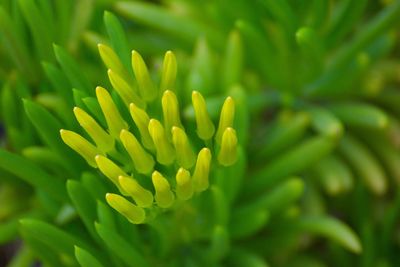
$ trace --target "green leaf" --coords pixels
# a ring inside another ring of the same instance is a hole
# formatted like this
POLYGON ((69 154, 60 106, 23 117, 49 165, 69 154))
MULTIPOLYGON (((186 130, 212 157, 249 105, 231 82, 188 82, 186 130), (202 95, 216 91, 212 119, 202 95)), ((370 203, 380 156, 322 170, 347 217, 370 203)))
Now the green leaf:
POLYGON ((333 79, 340 77, 336 75, 340 70, 345 68, 357 55, 361 51, 375 40, 382 34, 390 29, 400 17, 400 1, 395 1, 379 13, 358 31, 357 35, 346 45, 341 46, 340 50, 337 52, 335 57, 332 61, 328 70, 312 84, 306 89, 306 94, 310 96, 323 95, 333 88, 331 88, 326 86, 326 82, 336 81, 333 79))
POLYGON ((229 251, 230 245, 230 241, 228 233, 226 228, 222 226, 216 225, 213 230, 212 232, 211 241, 210 247, 207 254, 207 258, 212 262, 218 262, 226 256, 226 255, 229 251))
POLYGON ((83 162, 80 158, 75 155, 73 151, 66 146, 62 141, 59 132, 62 126, 58 120, 51 114, 41 106, 33 102, 28 100, 24 100, 24 107, 27 115, 36 129, 44 143, 48 145, 52 150, 63 158, 64 167, 74 173, 78 174, 80 169, 81 171, 84 167, 83 162))
POLYGON ((325 237, 337 242, 347 249, 354 253, 358 254, 362 252, 362 247, 359 239, 352 229, 335 218, 323 216, 305 216, 300 218, 298 222, 293 226, 298 230, 303 232, 304 231, 314 234, 317 234, 325 237))
POLYGON ((77 246, 75 246, 75 256, 77 260, 81 267, 103 267, 103 265, 93 256, 90 253, 83 249, 77 246))
POLYGON ((136 267, 137 266, 145 267, 149 265, 145 258, 138 252, 136 248, 135 248, 122 237, 117 233, 111 230, 99 223, 95 223, 95 228, 107 247, 128 266, 136 267))
POLYGON ((274 85, 279 84, 280 77, 278 77, 276 67, 273 63, 276 63, 276 56, 274 53, 274 47, 270 40, 265 38, 265 34, 261 32, 256 28, 251 25, 245 21, 237 21, 235 26, 239 31, 243 37, 243 42, 245 45, 245 52, 247 52, 249 58, 253 64, 258 70, 268 80, 274 85), (261 50, 263 54, 261 58, 259 54, 261 50), (268 58, 268 60, 264 59, 268 58))
POLYGON ((213 60, 213 55, 212 55, 206 40, 201 37, 196 43, 195 50, 192 61, 192 65, 188 75, 186 87, 190 92, 195 89, 199 91, 203 96, 208 96, 215 92, 215 64, 213 60))
POLYGON ((253 199, 247 203, 240 206, 235 210, 239 213, 243 210, 267 210, 271 213, 275 213, 282 210, 286 208, 294 202, 298 200, 303 193, 304 189, 304 185, 303 181, 299 178, 289 178, 271 190, 267 193, 253 199))
POLYGON ((212 43, 217 46, 223 43, 220 33, 210 27, 203 25, 192 19, 186 18, 169 12, 165 9, 155 4, 143 2, 117 2, 115 6, 116 10, 122 14, 136 21, 175 36, 192 44, 195 42, 199 35, 205 34, 212 43))
POLYGON ((318 176, 318 179, 324 188, 327 193, 331 195, 337 195, 337 194, 350 191, 353 188, 354 180, 352 173, 349 167, 338 157, 334 155, 330 155, 319 162, 314 168, 315 171, 318 176))
POLYGON ((216 181, 216 185, 218 185, 218 188, 222 191, 227 202, 230 204, 234 203, 234 202, 240 193, 241 188, 245 175, 247 167, 247 161, 245 153, 242 147, 238 147, 238 160, 234 165, 222 168, 219 168, 215 174, 216 181))
POLYGON ((221 191, 219 187, 215 186, 211 186, 210 190, 212 198, 214 215, 215 221, 215 225, 225 226, 227 224, 229 215, 229 206, 223 191, 221 191))
POLYGON ((49 27, 52 27, 52 24, 45 21, 38 7, 34 1, 26 0, 19 0, 19 4, 29 27, 31 31, 35 45, 39 55, 40 59, 51 61, 53 58, 51 51, 52 36, 50 34, 51 30, 49 30, 49 27))
POLYGON ((306 132, 310 124, 310 117, 308 113, 300 112, 287 118, 284 118, 277 122, 277 124, 273 126, 268 134, 263 138, 265 141, 262 146, 257 148, 256 156, 258 161, 264 161, 268 158, 276 157, 276 155, 285 151, 292 146, 302 139, 306 132))
POLYGON ((350 126, 380 129, 387 127, 389 121, 387 115, 383 111, 376 107, 372 105, 364 103, 358 102, 346 102, 344 103, 339 103, 330 105, 329 108, 343 123, 350 126))
POLYGON ((104 11, 104 23, 106 27, 108 35, 110 38, 111 44, 113 49, 117 54, 121 60, 127 70, 131 70, 131 64, 130 51, 126 37, 125 32, 120 22, 116 16, 112 12, 104 11))
POLYGON ((53 45, 54 50, 57 60, 61 66, 62 69, 66 76, 67 76, 73 87, 86 92, 90 95, 94 95, 94 88, 86 77, 81 69, 79 64, 61 47, 57 45, 53 45))
POLYGON ((86 227, 89 232, 96 241, 100 241, 94 227, 94 223, 97 219, 96 208, 95 210, 96 205, 96 201, 91 196, 89 192, 79 182, 72 180, 67 180, 67 187, 68 193, 78 213, 86 227))
POLYGON ((331 21, 330 29, 328 31, 328 35, 325 42, 326 45, 331 48, 338 44, 346 35, 347 33, 351 31, 355 23, 359 21, 362 16, 365 9, 367 5, 367 1, 365 0, 353 1, 349 0, 347 1, 343 1, 339 4, 336 5, 338 10, 335 10, 335 16, 333 16, 333 21, 331 21))
POLYGON ((348 134, 346 134, 341 140, 339 145, 339 149, 341 153, 350 164, 356 172, 361 179, 363 179, 368 188, 376 195, 381 195, 385 194, 388 185, 387 182, 387 178, 383 169, 380 163, 373 153, 370 152, 369 148, 359 141, 348 134))
POLYGON ((281 155, 257 171, 251 178, 252 179, 251 183, 247 183, 244 189, 246 195, 253 195, 257 192, 261 192, 280 181, 285 177, 296 174, 311 166, 327 155, 332 151, 336 144, 335 140, 325 137, 318 136, 309 138, 282 155, 281 155))
POLYGON ((0 150, 0 168, 4 169, 37 188, 41 189, 47 193, 55 199, 64 202, 68 200, 68 197, 64 185, 62 181, 54 177, 50 176, 36 165, 30 161, 20 156, 1 149, 0 150))
POLYGON ((229 266, 236 267, 266 267, 270 266, 265 262, 265 258, 260 255, 255 254, 254 252, 250 251, 240 248, 236 248, 232 249, 228 256, 227 262, 229 263, 229 266))
POLYGON ((68 48, 72 51, 77 50, 82 33, 86 30, 91 20, 92 15, 94 7, 94 0, 81 0, 72 4, 74 10, 73 15, 70 19, 69 32, 69 39, 68 48))
POLYGON ((98 219, 101 225, 110 230, 115 232, 117 231, 117 227, 115 217, 113 212, 111 208, 106 204, 98 200, 97 203, 97 213, 98 219))
POLYGON ((69 107, 73 107, 73 99, 72 95, 71 86, 68 80, 68 79, 62 71, 57 68, 54 64, 46 62, 42 62, 42 66, 46 74, 52 85, 52 86, 56 91, 67 103, 69 107))
POLYGON ((2 245, 6 244, 10 242, 17 237, 18 233, 18 219, 19 218, 15 219, 14 218, 7 221, 2 221, 0 224, 0 244, 2 245))
POLYGON ((61 177, 65 176, 65 172, 67 171, 63 165, 63 161, 58 155, 46 147, 33 146, 29 146, 22 150, 22 155, 26 158, 30 160, 34 163, 41 167, 42 169, 58 175, 61 177))
POLYGON ((267 223, 270 217, 270 213, 266 210, 259 210, 247 209, 245 210, 239 211, 233 214, 231 221, 229 225, 229 231, 233 239, 240 239, 245 238, 251 236, 255 234, 263 228, 267 223))
POLYGON ((89 172, 84 172, 86 173, 83 173, 81 178, 82 184, 90 194, 92 198, 99 200, 105 200, 105 196, 109 191, 101 179, 97 173, 97 175, 89 172))
POLYGON ((0 6, 0 30, 2 37, 0 40, 3 44, 8 54, 14 62, 17 67, 24 75, 29 80, 35 80, 37 76, 35 69, 32 64, 30 55, 24 41, 18 34, 17 28, 14 24, 11 17, 7 13, 3 7, 4 6, 0 6))
POLYGON ((22 234, 34 240, 36 240, 50 247, 62 257, 64 261, 70 263, 69 266, 77 266, 74 255, 74 246, 76 245, 84 247, 89 247, 77 239, 69 234, 51 225, 37 220, 29 219, 24 219, 20 221, 22 234))
POLYGON ((343 126, 341 121, 333 114, 329 110, 322 107, 311 107, 307 109, 311 116, 311 123, 314 130, 319 133, 326 136, 334 138, 339 138, 343 133, 343 126))
POLYGON ((75 267, 79 267, 72 261, 71 263, 70 258, 64 258, 54 250, 52 246, 47 244, 36 238, 24 233, 21 228, 21 234, 25 243, 29 246, 36 258, 38 258, 42 262, 44 266, 63 266, 68 267, 72 266, 75 267))
POLYGON ((225 53, 223 61, 223 86, 226 91, 230 86, 238 84, 241 78, 242 71, 244 58, 243 53, 243 46, 241 38, 237 30, 234 30, 230 33, 225 50, 225 53))
POLYGON ((107 127, 107 124, 104 116, 100 106, 96 98, 92 97, 83 97, 82 100, 84 104, 90 112, 98 122, 101 125, 105 128, 107 127))
POLYGON ((8 263, 7 267, 25 267, 32 266, 35 262, 35 258, 33 253, 28 247, 24 245, 18 249, 18 251, 15 256, 14 254, 12 260, 8 263))

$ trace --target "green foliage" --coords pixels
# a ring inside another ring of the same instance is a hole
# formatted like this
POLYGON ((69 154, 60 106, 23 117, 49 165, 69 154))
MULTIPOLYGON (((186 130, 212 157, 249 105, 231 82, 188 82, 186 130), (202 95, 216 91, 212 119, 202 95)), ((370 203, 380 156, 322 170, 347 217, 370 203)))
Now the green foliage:
POLYGON ((390 266, 398 266, 400 201, 400 105, 397 25, 400 17, 400 1, 333 0, 313 1, 200 1, 196 0, 140 1, 99 0, 65 1, 34 0, 0 0, 0 122, 5 131, 0 150, 0 244, 21 238, 23 244, 7 267, 30 266, 37 260, 45 266, 117 266, 390 266))

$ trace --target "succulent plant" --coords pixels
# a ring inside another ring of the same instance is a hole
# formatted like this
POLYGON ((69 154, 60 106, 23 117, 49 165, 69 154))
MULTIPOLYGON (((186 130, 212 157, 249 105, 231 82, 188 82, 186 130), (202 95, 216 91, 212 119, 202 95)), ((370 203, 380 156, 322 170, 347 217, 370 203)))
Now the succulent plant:
POLYGON ((0 230, 1 244, 19 238, 23 244, 9 266, 30 266, 37 260, 46 266, 270 266, 397 266, 399 202, 397 186, 400 180, 398 65, 397 36, 394 30, 400 14, 399 1, 243 1, 78 1, 81 8, 72 8, 75 3, 54 3, 50 1, 2 0, 0 4, 0 53, 7 58, 0 66, 2 124, 5 129, 4 147, 0 151, 0 201, 0 230), (122 23, 109 11, 104 12, 105 29, 100 27, 99 19, 105 6, 125 18, 122 23))

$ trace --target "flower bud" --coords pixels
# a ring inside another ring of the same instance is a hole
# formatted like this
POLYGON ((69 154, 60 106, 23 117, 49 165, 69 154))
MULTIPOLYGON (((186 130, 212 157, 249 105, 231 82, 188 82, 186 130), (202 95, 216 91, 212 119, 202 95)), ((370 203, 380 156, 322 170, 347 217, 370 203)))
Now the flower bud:
POLYGON ((180 168, 177 173, 176 176, 176 192, 178 199, 183 200, 187 200, 191 198, 193 194, 193 188, 191 179, 189 171, 185 170, 184 168, 180 168))
POLYGON ((152 156, 146 151, 144 149, 141 145, 137 140, 133 134, 126 130, 122 130, 120 134, 120 139, 123 145, 130 156, 133 162, 135 169, 140 173, 145 174, 149 174, 153 169, 154 165, 154 161, 152 156))
POLYGON ((132 67, 139 87, 139 91, 142 97, 146 102, 150 102, 154 100, 157 96, 157 90, 152 81, 146 65, 139 53, 135 51, 132 51, 132 67))
POLYGON ((224 131, 222 138, 222 140, 220 150, 218 156, 218 161, 221 165, 225 166, 229 166, 234 164, 236 161, 238 156, 237 147, 237 138, 235 130, 229 127, 224 131))
POLYGON ((189 143, 187 136, 184 131, 180 128, 176 127, 172 127, 172 138, 173 144, 175 148, 177 161, 179 166, 181 166, 187 169, 191 168, 194 164, 196 159, 195 154, 192 149, 189 143))
POLYGON ((206 104, 204 99, 200 93, 196 91, 193 91, 192 96, 192 100, 193 106, 195 113, 197 128, 197 133, 199 137, 203 140, 207 140, 211 139, 215 131, 215 128, 211 120, 207 111, 206 104))
POLYGON ((131 116, 137 127, 140 133, 141 137, 141 141, 144 146, 148 149, 154 149, 154 145, 151 137, 149 133, 148 127, 150 119, 146 112, 142 109, 138 107, 133 103, 131 103, 130 106, 130 112, 131 116))
POLYGON ((144 222, 145 218, 145 212, 142 208, 135 205, 130 202, 120 195, 108 193, 106 195, 106 200, 109 205, 129 220, 131 223, 136 224, 140 224, 144 222))
POLYGON ((155 149, 156 149, 157 159, 158 162, 164 165, 169 165, 173 163, 175 158, 175 155, 174 150, 172 146, 168 141, 164 130, 163 127, 159 121, 155 119, 151 119, 148 126, 148 129, 154 143, 155 149))
POLYGON ((199 153, 198 155, 196 164, 193 176, 193 185, 196 192, 201 192, 207 189, 209 185, 209 174, 211 162, 211 153, 209 149, 207 148, 203 148, 199 153))
POLYGON ((153 200, 153 194, 149 191, 145 189, 134 179, 129 177, 123 176, 119 176, 119 183, 122 189, 130 196, 135 200, 136 204, 140 207, 148 208, 148 207, 152 206, 153 200))
POLYGON ((167 90, 172 90, 172 92, 175 88, 175 86, 174 86, 177 73, 177 64, 175 56, 173 52, 169 51, 167 51, 164 58, 162 70, 161 82, 160 86, 161 92, 162 93, 167 90))
POLYGON ((86 131, 96 144, 99 150, 105 153, 110 151, 114 149, 114 138, 109 135, 92 117, 83 110, 78 107, 74 107, 73 111, 77 120, 82 128, 86 131))
POLYGON ((154 171, 152 175, 152 181, 156 192, 155 197, 156 202, 159 207, 163 208, 167 208, 171 206, 174 202, 175 197, 170 188, 170 185, 167 179, 162 176, 158 171, 154 171))
POLYGON ((101 108, 106 120, 109 130, 110 134, 115 138, 119 138, 119 134, 122 129, 127 129, 128 127, 127 123, 124 121, 113 101, 111 96, 106 89, 105 89, 101 87, 97 87, 96 90, 96 95, 101 108))
POLYGON ((220 116, 219 125, 216 134, 215 139, 218 145, 219 143, 220 145, 222 138, 222 136, 226 128, 231 127, 233 127, 235 109, 233 97, 227 97, 223 105, 220 116))
POLYGON ((80 135, 74 132, 62 129, 61 128, 60 133, 61 137, 64 143, 66 144, 75 151, 79 154, 87 161, 89 165, 96 168, 97 166, 95 159, 96 155, 100 153, 100 152, 97 148, 84 138, 80 135))

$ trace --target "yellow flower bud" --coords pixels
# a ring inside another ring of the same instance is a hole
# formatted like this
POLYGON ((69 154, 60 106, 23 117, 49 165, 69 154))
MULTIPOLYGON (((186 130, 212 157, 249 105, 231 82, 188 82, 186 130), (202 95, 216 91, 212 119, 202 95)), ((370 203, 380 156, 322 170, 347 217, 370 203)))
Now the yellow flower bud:
POLYGON ((139 87, 139 91, 141 95, 145 101, 150 102, 154 100, 157 96, 157 90, 152 81, 146 65, 141 56, 138 52, 134 51, 132 51, 132 67, 134 71, 137 82, 139 87))
POLYGON ((140 173, 145 174, 149 174, 153 169, 155 163, 151 155, 147 152, 144 149, 133 134, 126 130, 122 130, 120 134, 120 139, 123 145, 130 156, 133 162, 135 169, 140 173))
POLYGON ((167 51, 164 58, 162 70, 161 83, 160 88, 162 93, 167 90, 174 90, 176 86, 174 86, 177 73, 177 64, 175 56, 173 52, 169 51, 167 51))
POLYGON ((125 194, 125 191, 120 188, 118 177, 121 176, 128 176, 121 168, 112 161, 106 157, 101 155, 97 155, 96 157, 95 155, 95 160, 100 171, 116 185, 120 190, 122 192, 125 194))
POLYGON ((133 198, 138 206, 146 208, 152 206, 153 200, 153 194, 149 191, 143 188, 135 179, 128 177, 123 176, 119 176, 119 183, 121 187, 127 194, 133 198))
MULTIPOLYGON (((97 145, 98 149, 105 153, 110 151, 114 149, 114 138, 109 135, 92 117, 83 110, 76 106, 73 110, 74 114, 80 125, 89 135, 97 145)), ((94 156, 93 159, 94 161, 94 156)))
POLYGON ((200 93, 196 91, 193 91, 192 96, 192 100, 193 106, 195 113, 197 128, 197 133, 199 137, 203 140, 207 140, 211 139, 215 131, 215 128, 211 120, 207 111, 206 104, 204 99, 200 93))
POLYGON ((97 166, 96 161, 95 163, 95 158, 100 152, 97 148, 84 138, 80 135, 74 132, 62 129, 61 128, 60 133, 61 137, 64 143, 66 144, 75 151, 79 154, 87 161, 89 165, 96 168, 97 166))
POLYGON ((97 87, 96 90, 96 95, 101 108, 106 120, 109 130, 110 134, 115 138, 119 138, 119 134, 122 129, 127 129, 128 127, 127 123, 124 121, 113 101, 111 96, 106 89, 105 89, 101 87, 97 87))
POLYGON ((201 192, 207 189, 209 185, 209 173, 210 169, 211 159, 212 158, 210 150, 207 148, 203 148, 198 154, 197 160, 193 176, 193 185, 196 192, 201 192))
POLYGON ((234 101, 232 97, 227 97, 224 103, 221 111, 218 129, 216 133, 215 139, 218 145, 219 143, 220 145, 222 138, 222 136, 226 128, 231 127, 233 127, 235 108, 234 101))
POLYGON ((174 126, 181 127, 182 129, 182 126, 179 113, 179 108, 178 101, 175 94, 171 91, 170 90, 166 90, 163 95, 162 100, 162 106, 164 121, 164 125, 166 130, 170 135, 171 128, 174 126))
POLYGON ((98 48, 100 56, 102 60, 108 69, 112 69, 113 71, 117 73, 127 81, 131 81, 127 71, 120 60, 118 56, 114 51, 113 49, 106 45, 102 44, 98 44, 98 48))
POLYGON ((149 123, 148 128, 150 135, 151 136, 155 146, 157 157, 157 161, 162 164, 165 165, 169 165, 173 163, 175 158, 175 155, 174 150, 172 146, 168 141, 164 130, 163 127, 159 121, 155 119, 151 119, 149 123))
POLYGON ((138 106, 144 108, 145 104, 142 100, 136 93, 134 88, 125 80, 115 72, 109 68, 108 73, 109 79, 113 87, 117 92, 126 105, 128 107, 130 103, 134 103, 138 106))
POLYGON ((174 199, 175 199, 174 195, 170 188, 170 185, 167 179, 162 176, 158 171, 154 171, 152 175, 152 181, 156 192, 155 197, 156 202, 158 206, 162 208, 166 208, 170 207, 174 203, 174 199))
POLYGON ((148 149, 154 149, 154 145, 151 137, 149 133, 148 127, 150 119, 146 112, 142 109, 138 107, 133 103, 131 103, 130 106, 130 112, 131 116, 137 127, 140 133, 141 137, 141 141, 144 146, 148 149))
POLYGON ((184 131, 180 128, 176 127, 172 127, 172 138, 173 144, 175 148, 177 161, 179 165, 187 169, 191 168, 194 164, 196 159, 195 154, 192 149, 189 143, 187 136, 184 131))
POLYGON ((187 200, 191 198, 193 194, 193 188, 191 179, 189 171, 185 170, 184 168, 180 168, 177 173, 176 176, 176 192, 178 199, 183 200, 187 200))
POLYGON ((225 130, 222 137, 221 147, 218 156, 218 161, 221 165, 225 166, 229 166, 234 164, 236 161, 238 156, 237 147, 237 138, 235 130, 229 127, 225 129, 225 130))
POLYGON ((145 219, 145 212, 142 208, 135 205, 130 202, 120 195, 108 193, 106 195, 106 200, 109 205, 125 217, 132 223, 135 224, 139 224, 144 223, 145 219))

